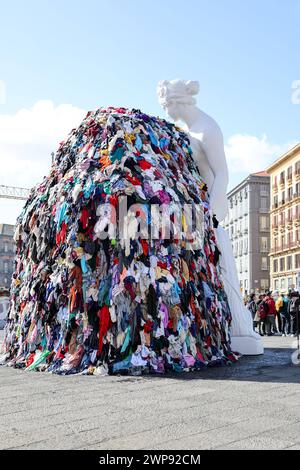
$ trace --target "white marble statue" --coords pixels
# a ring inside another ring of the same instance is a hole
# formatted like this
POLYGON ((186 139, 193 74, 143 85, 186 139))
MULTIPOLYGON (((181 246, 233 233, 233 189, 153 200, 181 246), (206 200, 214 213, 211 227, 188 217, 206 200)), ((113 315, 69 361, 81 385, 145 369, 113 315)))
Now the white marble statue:
MULTIPOLYGON (((174 80, 170 81, 165 80, 158 83, 158 97, 161 105, 172 120, 184 122, 190 135, 194 159, 198 166, 200 173, 207 185, 210 195, 211 211, 219 222, 225 219, 228 209, 227 195, 228 177, 228 169, 225 155, 222 131, 214 120, 197 107, 195 97, 199 90, 199 83, 195 81, 174 80)), ((244 305, 241 295, 234 257, 230 240, 227 232, 219 225, 216 229, 216 235, 221 254, 220 258, 221 274, 232 315, 232 328, 231 333, 233 350, 248 355, 263 354, 263 346, 261 338, 253 329, 253 325, 251 313, 244 305)))

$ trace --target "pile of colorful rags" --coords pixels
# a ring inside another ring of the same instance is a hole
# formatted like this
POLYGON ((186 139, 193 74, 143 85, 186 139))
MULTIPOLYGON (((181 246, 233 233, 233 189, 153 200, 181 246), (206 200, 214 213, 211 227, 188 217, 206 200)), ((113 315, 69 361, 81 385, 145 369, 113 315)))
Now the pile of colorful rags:
POLYGON ((207 189, 192 158, 192 152, 187 134, 166 120, 144 114, 138 110, 103 108, 88 113, 79 127, 72 130, 67 140, 61 144, 54 158, 49 176, 33 189, 17 222, 15 237, 17 251, 11 289, 11 301, 2 353, 2 362, 20 368, 63 374, 145 374, 199 370, 204 367, 235 362, 238 357, 230 349, 230 334, 231 314, 220 277, 219 253, 211 218, 207 189), (138 221, 142 211, 148 227, 156 228, 158 221, 147 207, 164 204, 170 210, 170 233, 168 238, 159 233, 159 237, 133 236, 122 238, 116 219, 121 198, 126 198, 128 207, 136 204, 143 209, 135 212, 135 225, 125 218, 125 229, 134 226, 133 233, 141 225, 138 221), (187 238, 176 236, 175 220, 181 217, 182 226, 187 225, 183 211, 178 217, 178 211, 186 204, 202 213, 202 245, 194 248, 187 238))

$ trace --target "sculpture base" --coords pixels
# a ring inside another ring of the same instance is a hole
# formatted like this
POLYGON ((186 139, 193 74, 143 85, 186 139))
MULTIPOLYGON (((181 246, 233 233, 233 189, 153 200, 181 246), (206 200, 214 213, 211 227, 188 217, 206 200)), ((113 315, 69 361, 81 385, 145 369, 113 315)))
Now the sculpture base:
POLYGON ((260 337, 256 338, 252 336, 232 336, 231 339, 231 347, 233 351, 238 352, 243 355, 259 355, 264 354, 264 348, 262 339, 260 337))

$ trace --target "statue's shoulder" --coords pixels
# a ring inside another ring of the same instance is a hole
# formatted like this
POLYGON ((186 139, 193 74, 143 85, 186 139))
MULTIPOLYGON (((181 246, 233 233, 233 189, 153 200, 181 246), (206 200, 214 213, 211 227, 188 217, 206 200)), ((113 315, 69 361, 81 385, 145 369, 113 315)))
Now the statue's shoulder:
POLYGON ((222 139, 223 135, 220 127, 216 121, 212 117, 205 113, 201 111, 201 113, 198 120, 196 121, 191 129, 189 129, 189 134, 195 139, 201 142, 205 140, 216 139, 222 139))
POLYGON ((201 110, 202 116, 202 117, 206 131, 210 131, 216 133, 220 133, 222 134, 221 128, 220 127, 216 120, 206 113, 202 111, 201 110))
POLYGON ((201 147, 201 143, 203 140, 204 136, 204 132, 199 130, 200 131, 196 131, 192 130, 188 132, 188 133, 191 144, 194 148, 199 147, 199 148, 201 147))

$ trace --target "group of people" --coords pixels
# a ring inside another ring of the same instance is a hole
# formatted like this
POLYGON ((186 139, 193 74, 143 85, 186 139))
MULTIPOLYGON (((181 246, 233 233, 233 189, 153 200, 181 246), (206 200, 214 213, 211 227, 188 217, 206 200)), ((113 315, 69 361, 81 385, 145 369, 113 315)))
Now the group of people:
POLYGON ((253 328, 262 336, 266 335, 271 336, 279 332, 283 336, 296 336, 299 334, 300 322, 300 297, 298 292, 294 291, 287 293, 282 293, 278 295, 272 295, 272 291, 258 295, 252 293, 246 301, 247 308, 248 308, 252 315, 253 321, 253 328))

